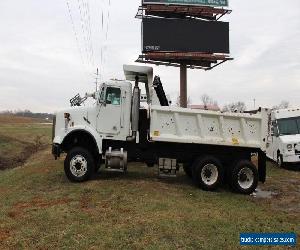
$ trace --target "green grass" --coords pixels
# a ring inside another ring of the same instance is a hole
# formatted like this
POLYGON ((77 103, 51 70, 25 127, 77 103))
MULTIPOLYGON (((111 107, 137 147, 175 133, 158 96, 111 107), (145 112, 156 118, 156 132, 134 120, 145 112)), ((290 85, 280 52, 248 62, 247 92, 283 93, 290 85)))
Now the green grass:
MULTIPOLYGON (((269 164, 268 169, 268 181, 262 188, 278 192, 277 196, 272 199, 259 199, 249 196, 235 194, 226 188, 221 189, 217 192, 205 192, 195 187, 189 178, 182 173, 175 179, 158 179, 155 172, 155 168, 150 169, 139 164, 130 164, 127 174, 120 174, 100 172, 94 180, 79 184, 70 183, 66 178, 63 171, 63 159, 54 161, 49 148, 39 152, 31 157, 24 166, 0 172, 0 248, 23 249, 129 249, 235 249, 239 248, 239 232, 300 232, 300 210, 296 207, 299 202, 285 210, 285 200, 299 199, 296 193, 297 188, 299 194, 300 173, 279 169, 269 164), (286 187, 292 178, 291 187, 286 187), (293 197, 289 196, 292 189, 293 197)), ((21 136, 31 137, 30 133, 39 133, 37 129, 30 126, 29 130, 18 128, 15 133, 12 128, 12 134, 17 133, 21 136)), ((50 135, 50 128, 40 128, 45 135, 50 135)))

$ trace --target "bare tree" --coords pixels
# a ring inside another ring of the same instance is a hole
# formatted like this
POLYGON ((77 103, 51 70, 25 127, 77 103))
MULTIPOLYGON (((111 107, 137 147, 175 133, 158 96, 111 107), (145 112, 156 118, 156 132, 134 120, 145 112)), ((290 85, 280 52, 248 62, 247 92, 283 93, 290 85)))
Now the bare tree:
POLYGON ((212 99, 214 98, 212 98, 206 94, 204 94, 201 96, 201 100, 203 104, 205 109, 208 109, 208 106, 214 106, 218 107, 218 102, 214 100, 212 99))
POLYGON ((223 112, 233 112, 240 113, 245 111, 246 110, 246 106, 244 102, 239 101, 237 102, 231 103, 224 106, 223 108, 223 112))
MULTIPOLYGON (((176 106, 179 107, 180 107, 180 97, 179 94, 176 100, 176 106)), ((189 96, 187 100, 187 105, 190 105, 192 102, 191 98, 189 96)))
POLYGON ((290 106, 288 101, 284 100, 278 105, 272 107, 274 108, 272 109, 276 110, 281 109, 286 109, 290 107, 288 106, 290 106))

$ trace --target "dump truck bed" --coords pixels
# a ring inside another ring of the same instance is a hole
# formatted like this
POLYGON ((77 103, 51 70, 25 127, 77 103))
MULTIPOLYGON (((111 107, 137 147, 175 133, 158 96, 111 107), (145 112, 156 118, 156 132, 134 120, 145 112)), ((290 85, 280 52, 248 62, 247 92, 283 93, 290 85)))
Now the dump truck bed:
POLYGON ((197 110, 174 107, 151 106, 150 109, 150 136, 152 141, 204 144, 253 148, 258 148, 265 152, 266 148, 266 144, 268 133, 268 116, 266 108, 256 114, 236 113, 226 113, 202 110, 197 110))

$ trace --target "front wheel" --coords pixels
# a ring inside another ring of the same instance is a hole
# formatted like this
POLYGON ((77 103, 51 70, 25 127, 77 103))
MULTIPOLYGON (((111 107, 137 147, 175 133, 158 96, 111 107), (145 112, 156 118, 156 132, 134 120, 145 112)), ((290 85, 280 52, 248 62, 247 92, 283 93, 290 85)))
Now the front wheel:
POLYGON ((94 159, 92 155, 89 151, 85 149, 80 147, 76 147, 76 148, 71 149, 67 154, 66 158, 64 162, 64 167, 65 173, 68 179, 73 182, 81 182, 89 180, 95 171, 95 164, 94 159))
POLYGON ((233 167, 231 175, 231 185, 234 190, 235 191, 242 194, 250 194, 254 192, 258 185, 258 173, 257 169, 253 163, 251 161, 247 160, 241 160, 233 167))

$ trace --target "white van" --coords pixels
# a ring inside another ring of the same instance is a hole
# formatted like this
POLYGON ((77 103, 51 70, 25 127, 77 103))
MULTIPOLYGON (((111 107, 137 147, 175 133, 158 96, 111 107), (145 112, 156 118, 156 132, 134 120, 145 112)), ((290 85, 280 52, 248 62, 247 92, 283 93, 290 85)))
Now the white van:
POLYGON ((299 163, 300 166, 300 108, 296 109, 289 109, 275 110, 271 111, 269 118, 269 126, 270 136, 268 137, 267 148, 267 157, 277 162, 277 163, 281 168, 284 164, 299 163))

